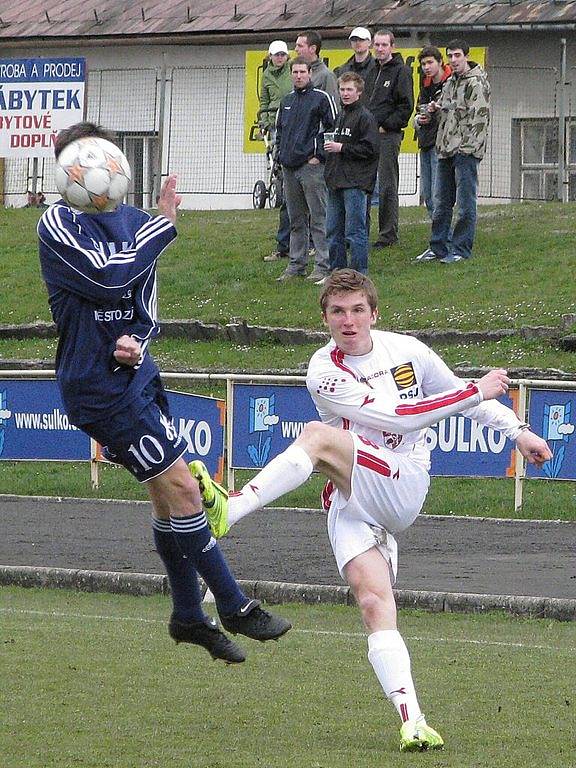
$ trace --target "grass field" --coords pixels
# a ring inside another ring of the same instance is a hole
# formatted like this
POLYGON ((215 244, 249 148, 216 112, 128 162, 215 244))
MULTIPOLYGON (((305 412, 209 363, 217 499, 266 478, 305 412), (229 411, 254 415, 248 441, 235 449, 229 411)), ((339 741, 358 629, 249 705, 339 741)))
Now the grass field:
POLYGON ((416 764, 439 768, 525 768, 544 764, 549 768, 568 768, 573 765, 576 626, 570 623, 513 619, 500 614, 476 615, 401 613, 401 629, 410 649, 420 702, 430 721, 445 737, 445 751, 423 755, 398 754, 398 717, 382 694, 366 658, 366 641, 356 608, 283 605, 278 610, 292 620, 295 628, 278 644, 243 643, 249 655, 246 664, 231 668, 212 661, 202 649, 173 645, 165 628, 169 599, 4 588, 0 590, 1 692, 0 756, 2 768, 330 768, 383 768, 416 764))
MULTIPOLYGON (((562 314, 573 312, 576 306, 571 280, 564 278, 572 272, 576 235, 573 225, 576 204, 529 203, 481 207, 474 259, 448 268, 440 264, 416 264, 412 259, 426 247, 430 229, 422 208, 401 208, 400 245, 371 256, 369 270, 380 291, 381 326, 397 329, 434 328, 488 329, 526 325, 557 325, 562 314)), ((263 264, 262 257, 273 248, 277 221, 276 211, 181 212, 178 222, 179 237, 160 259, 160 316, 164 318, 195 318, 208 322, 226 322, 233 318, 243 318, 254 324, 319 328, 318 287, 304 283, 277 284, 274 279, 283 269, 283 264, 263 264)), ((3 270, 3 299, 0 311, 0 323, 18 323, 49 318, 44 288, 39 273, 35 227, 39 212, 31 210, 0 210, 1 262, 11 268, 3 270)))

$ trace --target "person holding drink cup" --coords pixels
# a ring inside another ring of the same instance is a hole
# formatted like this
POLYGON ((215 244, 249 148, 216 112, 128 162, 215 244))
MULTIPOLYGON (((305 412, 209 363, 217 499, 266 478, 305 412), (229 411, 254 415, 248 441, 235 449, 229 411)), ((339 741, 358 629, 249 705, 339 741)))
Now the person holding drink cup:
POLYGON ((360 103, 364 87, 364 80, 355 72, 346 72, 338 78, 339 92, 343 108, 337 119, 334 132, 324 132, 324 151, 326 155, 325 178, 328 191, 326 230, 331 270, 347 267, 346 244, 350 246, 350 267, 366 275, 368 269, 368 235, 366 217, 368 195, 374 190, 379 154, 379 142, 378 125, 372 113, 360 103))

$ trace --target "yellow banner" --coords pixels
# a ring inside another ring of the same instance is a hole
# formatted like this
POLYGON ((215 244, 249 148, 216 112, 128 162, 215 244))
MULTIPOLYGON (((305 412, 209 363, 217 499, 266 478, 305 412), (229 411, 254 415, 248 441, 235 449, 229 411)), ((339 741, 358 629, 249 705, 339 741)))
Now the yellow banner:
MULTIPOLYGON (((264 153, 265 148, 258 129, 257 118, 262 77, 267 60, 267 50, 247 51, 245 59, 244 120, 244 133, 243 149, 246 154, 264 153)), ((422 48, 398 48, 397 52, 401 53, 406 64, 412 67, 415 100, 418 94, 420 81, 417 55, 422 48)), ((322 59, 331 70, 347 61, 353 54, 352 49, 339 49, 337 50, 321 50, 322 59)), ((418 151, 413 129, 410 124, 404 133, 404 137, 401 147, 401 153, 414 153, 418 151)), ((485 66, 487 48, 470 48, 470 59, 481 65, 485 66)))

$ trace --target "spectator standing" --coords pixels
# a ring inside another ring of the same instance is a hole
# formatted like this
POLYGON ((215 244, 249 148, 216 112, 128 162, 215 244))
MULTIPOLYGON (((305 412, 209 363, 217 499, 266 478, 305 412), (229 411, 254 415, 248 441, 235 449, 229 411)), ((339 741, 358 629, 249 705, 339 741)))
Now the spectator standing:
MULTIPOLYGON (((277 111, 284 96, 291 92, 293 85, 290 71, 288 46, 283 40, 274 40, 269 47, 269 62, 263 74, 260 96, 259 117, 259 123, 261 131, 268 134, 271 143, 275 142, 275 126, 277 111)), ((264 257, 264 261, 275 261, 288 256, 289 250, 290 224, 285 201, 283 199, 279 212, 279 224, 276 236, 277 248, 272 254, 264 257)))
POLYGON ((367 200, 374 187, 379 155, 379 140, 378 127, 373 115, 361 102, 364 85, 363 79, 354 72, 348 71, 341 75, 338 80, 342 110, 337 119, 333 141, 324 142, 326 156, 325 177, 328 190, 328 201, 326 226, 331 270, 347 267, 346 244, 350 247, 351 267, 365 275, 368 270, 368 235, 366 219, 367 200))
POLYGON ((420 157, 421 192, 431 220, 434 208, 433 200, 437 166, 437 158, 435 146, 438 124, 438 113, 429 113, 428 105, 439 100, 445 83, 451 72, 450 67, 443 63, 442 53, 436 46, 425 46, 418 55, 423 78, 416 106, 416 114, 414 120, 420 157))
POLYGON ((356 27, 351 32, 349 38, 351 46, 354 51, 354 55, 343 64, 335 69, 334 72, 337 78, 348 72, 353 72, 359 75, 364 81, 364 89, 361 96, 361 101, 364 102, 369 99, 370 94, 366 88, 366 84, 369 79, 369 75, 376 68, 376 62, 370 51, 372 39, 370 31, 366 28, 362 27, 356 27))
POLYGON ((322 39, 319 33, 312 31, 308 31, 298 35, 295 45, 295 51, 297 56, 303 58, 310 66, 311 80, 313 87, 324 91, 330 95, 337 106, 339 102, 339 95, 337 82, 335 74, 329 69, 323 61, 319 58, 322 44, 322 39))
POLYGON ((429 109, 433 114, 438 109, 440 115, 436 143, 438 162, 435 205, 432 224, 432 232, 429 248, 442 263, 450 264, 471 257, 476 229, 477 207, 478 166, 485 153, 490 117, 490 86, 486 73, 480 65, 468 59, 469 47, 465 41, 457 39, 449 43, 446 50, 452 72, 445 85, 439 100, 430 104, 429 109), (452 215, 455 203, 458 209, 457 219, 451 234, 452 215))
POLYGON ((383 29, 375 33, 374 42, 376 66, 370 74, 366 85, 370 95, 367 105, 377 120, 380 136, 380 152, 378 172, 379 184, 379 231, 378 238, 373 244, 373 248, 380 249, 394 245, 398 240, 398 217, 399 155, 403 132, 409 121, 414 107, 412 76, 411 69, 404 64, 402 56, 394 50, 395 39, 391 30, 383 29))
POLYGON ((277 280, 282 281, 305 275, 308 259, 308 226, 311 234, 315 250, 315 266, 308 279, 315 282, 323 279, 329 273, 329 261, 325 230, 327 189, 324 177, 324 130, 333 131, 336 118, 336 109, 333 99, 324 91, 314 87, 311 81, 311 64, 300 56, 291 61, 291 71, 294 90, 282 100, 276 126, 276 137, 278 156, 283 169, 284 192, 286 199, 290 221, 290 245, 289 264, 277 280))

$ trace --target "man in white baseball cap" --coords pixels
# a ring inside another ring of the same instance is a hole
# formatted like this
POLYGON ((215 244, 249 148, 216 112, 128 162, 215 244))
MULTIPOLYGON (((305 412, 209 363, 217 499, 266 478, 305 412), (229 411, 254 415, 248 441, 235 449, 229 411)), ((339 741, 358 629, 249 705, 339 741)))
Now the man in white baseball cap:
MULTIPOLYGON (((371 78, 367 78, 376 64, 376 63, 370 52, 371 43, 372 39, 370 31, 364 27, 355 27, 349 35, 350 44, 355 54, 342 65, 334 70, 336 76, 338 77, 348 72, 353 72, 359 75, 365 82, 371 78)), ((371 92, 367 92, 365 87, 362 97, 362 102, 368 102, 371 92)))

